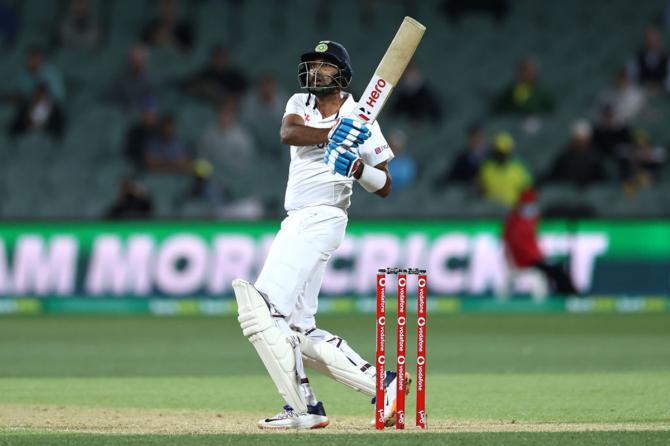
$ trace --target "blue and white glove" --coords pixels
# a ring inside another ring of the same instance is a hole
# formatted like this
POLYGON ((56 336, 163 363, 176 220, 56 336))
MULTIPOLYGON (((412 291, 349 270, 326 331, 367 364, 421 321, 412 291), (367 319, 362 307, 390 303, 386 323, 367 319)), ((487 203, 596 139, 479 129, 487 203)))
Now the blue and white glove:
POLYGON ((370 137, 371 133, 367 126, 362 123, 351 118, 339 118, 334 126, 328 134, 329 142, 340 146, 351 147, 357 147, 370 137))
POLYGON ((324 162, 329 168, 332 173, 338 173, 346 177, 351 177, 358 167, 362 162, 359 156, 346 148, 330 142, 325 151, 324 158, 324 162))

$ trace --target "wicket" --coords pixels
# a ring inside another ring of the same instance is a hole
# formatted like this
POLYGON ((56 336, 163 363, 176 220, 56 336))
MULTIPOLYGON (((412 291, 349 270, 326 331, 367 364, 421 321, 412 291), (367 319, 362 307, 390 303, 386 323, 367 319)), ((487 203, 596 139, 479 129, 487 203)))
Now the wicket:
POLYGON ((384 388, 386 349, 385 345, 386 325, 386 274, 397 275, 397 333, 396 366, 397 376, 396 429, 405 429, 405 393, 406 351, 407 291, 407 274, 416 274, 418 279, 417 296, 417 365, 416 380, 417 384, 416 399, 416 426, 422 429, 426 429, 425 390, 426 367, 427 303, 427 277, 426 270, 415 268, 406 269, 396 268, 378 269, 376 296, 376 406, 375 427, 380 430, 385 428, 384 417, 384 400, 385 392, 384 388))

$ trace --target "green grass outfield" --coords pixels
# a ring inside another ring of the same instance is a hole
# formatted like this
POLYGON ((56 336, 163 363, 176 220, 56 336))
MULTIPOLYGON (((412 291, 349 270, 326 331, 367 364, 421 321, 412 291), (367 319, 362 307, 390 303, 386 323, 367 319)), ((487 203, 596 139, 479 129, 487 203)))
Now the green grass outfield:
MULTIPOLYGON (((244 444, 361 444, 483 445, 504 444, 670 444, 670 315, 489 315, 433 316, 429 322, 428 347, 428 432, 375 432, 367 426, 372 411, 368 398, 320 376, 311 375, 318 398, 323 399, 332 423, 327 429, 312 433, 257 433, 254 420, 278 412, 282 403, 249 342, 242 336, 234 317, 52 316, 28 317, 0 317, 0 446, 29 444, 92 445, 157 444, 165 445, 244 444)), ((319 325, 346 338, 361 353, 371 359, 374 352, 374 318, 368 315, 344 316, 320 316, 319 325)), ((413 350, 414 327, 410 326, 409 351, 413 350)), ((408 400, 408 413, 413 410, 413 393, 408 400)), ((393 350, 393 338, 388 338, 388 349, 393 350)))

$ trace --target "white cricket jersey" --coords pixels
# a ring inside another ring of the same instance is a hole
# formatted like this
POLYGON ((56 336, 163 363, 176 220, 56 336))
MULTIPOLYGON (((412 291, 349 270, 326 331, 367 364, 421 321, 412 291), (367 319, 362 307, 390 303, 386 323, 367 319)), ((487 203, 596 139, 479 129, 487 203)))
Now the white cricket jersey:
MULTIPOLYGON (((290 211, 318 205, 329 205, 338 207, 345 210, 350 206, 353 178, 348 178, 338 174, 332 174, 324 162, 325 144, 301 147, 291 146, 291 159, 288 180, 285 197, 285 210, 290 211)), ((337 118, 349 116, 355 107, 356 103, 350 94, 342 93, 347 96, 338 113, 324 118, 314 104, 316 100, 313 95, 307 105, 308 93, 299 93, 293 95, 288 101, 284 115, 295 114, 302 117, 306 126, 317 128, 329 128, 333 126, 337 118)), ((381 131, 379 124, 375 122, 370 126, 371 136, 364 144, 358 147, 359 154, 366 165, 375 166, 384 161, 391 160, 394 156, 388 144, 381 131)))

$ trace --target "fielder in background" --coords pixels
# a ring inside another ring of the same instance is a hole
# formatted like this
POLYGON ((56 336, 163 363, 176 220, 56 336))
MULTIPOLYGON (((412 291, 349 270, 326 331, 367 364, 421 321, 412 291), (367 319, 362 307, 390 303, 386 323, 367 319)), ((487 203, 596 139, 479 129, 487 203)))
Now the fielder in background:
POLYGON ((552 292, 562 295, 574 295, 578 294, 570 276, 565 270, 563 265, 559 263, 549 263, 541 251, 537 235, 537 228, 541 216, 537 198, 537 192, 532 188, 526 188, 521 194, 516 205, 506 218, 504 228, 503 237, 506 253, 514 265, 519 269, 530 268, 538 270, 546 277, 550 285, 552 292))
MULTIPOLYGON (((386 197, 391 192, 391 178, 388 172, 388 163, 394 156, 376 121, 368 127, 352 117, 356 102, 347 89, 353 76, 350 56, 341 44, 331 41, 320 41, 312 51, 302 54, 298 72, 300 87, 304 92, 293 95, 288 101, 280 132, 281 142, 291 146, 291 159, 284 206, 288 215, 283 221, 255 285, 239 279, 232 282, 238 304, 239 320, 244 334, 253 344, 286 403, 281 413, 258 422, 259 428, 285 428, 308 429, 324 427, 329 424, 322 402, 318 401, 305 373, 303 365, 313 368, 354 389, 372 397, 375 393, 375 368, 352 349, 344 339, 316 326, 315 315, 317 311, 319 292, 327 262, 343 240, 354 182, 358 182, 367 192, 386 197)), ((396 373, 388 371, 385 377, 387 392, 385 403, 385 418, 389 425, 394 424, 396 373)))

